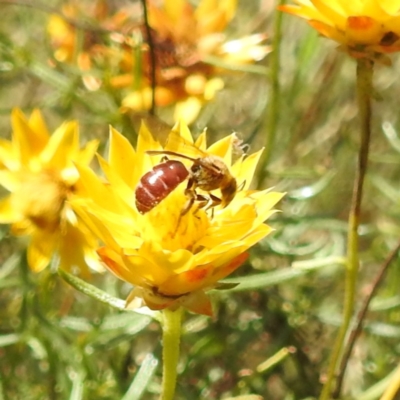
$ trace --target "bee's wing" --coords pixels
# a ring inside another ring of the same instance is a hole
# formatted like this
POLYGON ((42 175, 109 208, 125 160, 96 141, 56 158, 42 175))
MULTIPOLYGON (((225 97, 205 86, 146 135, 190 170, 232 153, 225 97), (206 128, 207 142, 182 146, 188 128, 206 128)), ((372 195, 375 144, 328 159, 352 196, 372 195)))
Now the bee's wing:
POLYGON ((207 156, 208 155, 194 144, 194 143, 183 137, 180 134, 177 130, 173 129, 168 135, 164 149, 171 152, 183 154, 190 157, 194 158, 198 158, 207 156))

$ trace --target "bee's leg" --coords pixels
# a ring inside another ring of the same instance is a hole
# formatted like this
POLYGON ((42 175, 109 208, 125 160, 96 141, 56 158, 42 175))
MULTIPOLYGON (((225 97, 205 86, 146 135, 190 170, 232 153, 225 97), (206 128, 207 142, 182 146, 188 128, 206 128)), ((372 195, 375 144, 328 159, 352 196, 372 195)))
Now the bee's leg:
POLYGON ((198 205, 197 210, 205 207, 209 204, 210 200, 211 199, 207 196, 199 194, 196 194, 196 196, 195 200, 198 205))
POLYGON ((220 205, 222 201, 220 198, 210 193, 209 196, 209 204, 206 210, 213 208, 216 206, 220 205))
POLYGON ((216 196, 210 193, 209 194, 208 201, 208 205, 205 210, 207 211, 207 210, 211 209, 211 220, 214 216, 214 207, 221 204, 222 200, 216 196))
POLYGON ((183 208, 181 211, 181 216, 183 216, 188 213, 191 208, 193 205, 196 199, 196 195, 195 191, 191 190, 187 190, 186 192, 185 190, 185 195, 186 195, 188 199, 183 208))
POLYGON ((191 177, 188 181, 188 183, 184 193, 187 198, 187 200, 182 210, 181 211, 181 216, 185 215, 190 209, 193 205, 194 201, 195 201, 197 196, 198 196, 195 190, 195 185, 194 181, 191 177))
POLYGON ((184 193, 187 198, 187 200, 183 208, 180 213, 175 231, 172 236, 173 237, 175 236, 176 232, 177 232, 182 218, 190 209, 193 205, 197 195, 193 179, 189 178, 188 183, 184 193))
POLYGON ((214 207, 221 204, 222 201, 221 198, 218 197, 210 193, 210 195, 209 195, 212 202, 210 206, 210 207, 214 207))

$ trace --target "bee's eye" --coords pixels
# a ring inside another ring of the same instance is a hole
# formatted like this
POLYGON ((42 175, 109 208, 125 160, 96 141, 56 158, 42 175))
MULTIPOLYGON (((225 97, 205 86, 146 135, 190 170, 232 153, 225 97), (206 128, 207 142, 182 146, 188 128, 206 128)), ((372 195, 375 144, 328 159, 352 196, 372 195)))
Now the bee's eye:
POLYGON ((192 172, 196 172, 200 170, 201 168, 202 167, 198 164, 194 163, 191 168, 192 172))

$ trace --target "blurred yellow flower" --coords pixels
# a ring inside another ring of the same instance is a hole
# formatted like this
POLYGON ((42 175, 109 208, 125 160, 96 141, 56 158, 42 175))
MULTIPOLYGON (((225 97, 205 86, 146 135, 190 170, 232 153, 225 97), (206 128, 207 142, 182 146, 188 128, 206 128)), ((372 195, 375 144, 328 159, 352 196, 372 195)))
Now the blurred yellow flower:
POLYGON ((31 269, 37 272, 45 268, 49 263, 54 253, 59 255, 61 268, 68 269, 78 267, 82 273, 87 271, 87 265, 95 269, 102 269, 95 251, 98 242, 68 205, 67 201, 76 191, 76 184, 79 178, 79 174, 73 163, 77 162, 86 165, 91 161, 97 148, 97 141, 89 142, 84 149, 80 149, 78 127, 75 122, 64 123, 50 136, 39 110, 34 110, 28 121, 20 110, 15 109, 12 114, 12 141, 0 139, 0 184, 11 193, 0 201, 0 223, 11 224, 11 232, 16 236, 29 235, 30 241, 27 252, 28 263, 31 269))
POLYGON ((131 49, 127 50, 119 46, 107 44, 103 37, 107 33, 123 29, 129 18, 130 14, 127 9, 122 9, 111 15, 108 4, 105 0, 95 0, 89 4, 72 0, 62 5, 62 15, 56 14, 51 14, 47 24, 47 31, 51 44, 54 49, 54 59, 61 63, 75 63, 83 73, 82 78, 83 82, 88 89, 94 91, 99 89, 102 83, 101 77, 92 70, 94 65, 100 69, 113 68, 121 68, 132 69, 131 49), (91 30, 84 30, 82 21, 92 20, 91 30))
MULTIPOLYGON (((153 2, 148 2, 148 9, 154 53, 156 60, 156 75, 155 102, 158 107, 174 106, 174 119, 182 119, 189 123, 194 121, 204 104, 212 100, 224 86, 224 80, 219 76, 224 69, 210 64, 208 57, 218 58, 219 64, 231 67, 255 62, 263 59, 270 51, 270 47, 265 45, 266 35, 256 34, 229 41, 223 32, 236 13, 237 0, 201 0, 196 8, 187 0, 165 0, 160 7, 153 2)), ((117 13, 112 13, 104 0, 96 0, 87 7, 76 1, 71 0, 63 5, 62 11, 65 16, 51 15, 48 22, 47 29, 54 52, 54 59, 58 62, 76 63, 82 72, 82 78, 85 85, 89 90, 97 90, 104 84, 114 90, 122 90, 121 111, 126 112, 141 112, 150 110, 152 101, 150 56, 147 34, 142 21, 138 21, 136 16, 141 14, 134 6, 120 8, 117 13), (92 30, 78 29, 77 25, 89 17, 92 22, 92 30)))
POLYGON ((190 132, 184 123, 180 123, 171 131, 164 149, 143 124, 140 131, 136 151, 122 135, 111 128, 108 161, 98 158, 108 182, 104 184, 87 166, 78 166, 81 178, 80 183, 86 195, 72 201, 72 207, 104 244, 97 252, 109 269, 119 278, 135 286, 127 300, 127 308, 145 305, 152 309, 176 308, 182 306, 194 312, 210 315, 212 311, 210 301, 204 291, 216 286, 219 280, 230 274, 244 262, 247 257, 246 251, 271 232, 271 228, 263 222, 274 213, 273 207, 284 194, 267 190, 259 191, 249 189, 261 151, 240 158, 232 163, 232 155, 237 149, 238 138, 233 134, 207 147, 205 131, 194 143, 190 132), (218 186, 223 189, 212 190, 213 200, 218 203, 216 196, 223 202, 209 209, 198 200, 205 202, 210 198, 210 192, 195 189, 199 196, 189 208, 186 192, 188 178, 203 171, 210 172, 221 169, 221 163, 229 169, 218 186), (194 168, 191 174, 187 171, 196 163, 191 160, 169 154, 169 160, 162 159, 164 150, 195 158, 212 155, 211 164, 207 167, 194 168), (179 163, 177 170, 166 171, 166 164, 172 161, 179 163), (151 154, 147 151, 157 151, 161 153, 151 154))
MULTIPOLYGON (((190 123, 194 121, 204 104, 214 98, 217 92, 224 88, 224 82, 218 75, 223 70, 207 63, 207 57, 216 56, 226 65, 240 65, 261 60, 270 52, 270 48, 264 44, 266 36, 261 34, 257 34, 226 42, 226 36, 223 32, 236 14, 237 0, 201 0, 196 8, 190 2, 186 0, 164 0, 162 8, 149 1, 149 18, 152 29, 152 36, 157 63, 155 97, 157 106, 175 105, 174 118, 190 123)), ((147 79, 143 83, 143 88, 127 95, 122 101, 122 110, 130 109, 138 112, 149 109, 151 104, 150 80, 147 72, 147 79)), ((147 53, 145 71, 149 71, 149 57, 147 53)))
POLYGON ((355 0, 351 1, 335 0, 294 0, 298 5, 282 5, 280 10, 297 15, 308 20, 309 24, 321 34, 338 42, 354 57, 358 58, 365 57, 376 59, 383 58, 382 53, 388 53, 400 51, 400 0, 355 0))

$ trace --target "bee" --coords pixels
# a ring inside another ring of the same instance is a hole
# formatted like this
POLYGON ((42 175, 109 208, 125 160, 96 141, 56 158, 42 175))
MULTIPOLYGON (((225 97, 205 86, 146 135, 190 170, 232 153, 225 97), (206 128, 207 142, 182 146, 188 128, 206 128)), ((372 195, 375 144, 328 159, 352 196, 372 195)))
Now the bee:
POLYGON ((167 160, 157 165, 150 171, 143 175, 135 191, 136 203, 136 207, 141 214, 145 214, 151 210, 170 194, 173 190, 189 176, 189 172, 182 162, 175 160, 167 160))
POLYGON ((235 178, 233 177, 223 159, 217 156, 208 154, 190 143, 186 143, 177 132, 172 131, 167 143, 166 150, 156 150, 146 151, 151 155, 157 155, 170 156, 184 159, 194 162, 188 170, 183 163, 178 160, 172 160, 168 159, 157 165, 142 177, 136 189, 136 205, 139 212, 143 214, 151 210, 169 195, 179 184, 188 179, 188 181, 185 191, 187 199, 186 203, 181 211, 181 215, 185 215, 191 208, 196 200, 199 204, 199 208, 205 207, 210 208, 220 205, 223 207, 227 206, 233 199, 237 191, 237 183, 235 178), (170 150, 174 148, 174 143, 183 143, 191 152, 197 154, 196 158, 170 150), (219 188, 221 192, 221 199, 210 192, 219 188), (209 194, 204 195, 197 192, 197 188, 209 194))

